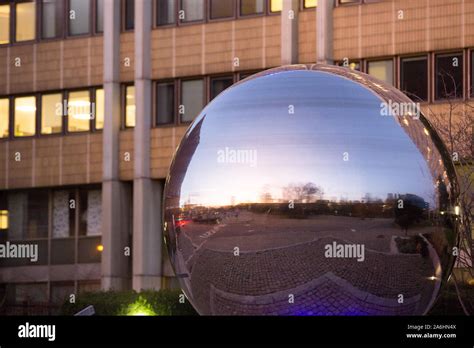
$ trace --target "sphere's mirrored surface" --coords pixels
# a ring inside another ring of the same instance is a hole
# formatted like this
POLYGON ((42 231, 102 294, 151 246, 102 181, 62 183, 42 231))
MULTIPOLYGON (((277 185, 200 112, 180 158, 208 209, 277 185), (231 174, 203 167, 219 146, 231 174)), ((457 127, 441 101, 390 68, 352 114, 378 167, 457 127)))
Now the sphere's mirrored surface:
POLYGON ((430 308, 453 265, 452 247, 457 243, 455 206, 457 187, 454 170, 447 151, 427 121, 401 92, 364 74, 337 67, 320 65, 306 66, 299 65, 270 70, 230 87, 205 108, 190 127, 176 153, 165 188, 164 226, 166 243, 174 269, 188 298, 200 314, 225 315, 405 315, 424 314, 430 308))

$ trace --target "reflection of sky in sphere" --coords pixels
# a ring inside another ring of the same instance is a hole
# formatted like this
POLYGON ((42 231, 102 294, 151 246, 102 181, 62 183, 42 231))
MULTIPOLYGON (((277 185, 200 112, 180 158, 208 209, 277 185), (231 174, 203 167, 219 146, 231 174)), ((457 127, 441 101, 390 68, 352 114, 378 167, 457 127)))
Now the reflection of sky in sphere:
POLYGON ((188 173, 201 173, 193 176, 186 175, 181 190, 181 204, 187 203, 214 205, 247 202, 257 202, 264 191, 269 192, 273 198, 282 199, 282 189, 290 184, 311 182, 322 188, 324 194, 323 199, 361 200, 367 193, 373 198, 386 199, 389 193, 410 193, 423 197, 433 208, 437 198, 428 195, 433 191, 433 181, 426 161, 406 132, 401 128, 393 117, 381 116, 381 99, 363 86, 341 77, 322 72, 290 71, 266 76, 248 81, 229 89, 213 101, 204 111, 206 117, 200 130, 200 142, 188 167, 188 173), (218 163, 218 150, 256 150, 256 167, 250 163, 218 163), (290 105, 294 107, 294 114, 289 113, 290 105), (344 162, 344 153, 348 154, 349 160, 344 162), (288 81, 281 83, 282 78, 288 81))

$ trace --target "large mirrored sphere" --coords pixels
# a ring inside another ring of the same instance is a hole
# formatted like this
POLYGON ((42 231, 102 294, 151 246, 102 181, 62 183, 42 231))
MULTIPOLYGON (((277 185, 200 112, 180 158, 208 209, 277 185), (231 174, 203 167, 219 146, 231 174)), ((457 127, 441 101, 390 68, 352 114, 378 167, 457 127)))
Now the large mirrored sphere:
POLYGON ((201 315, 420 315, 428 312, 454 264, 453 248, 457 243, 457 183, 450 157, 440 138, 409 98, 395 88, 365 74, 339 67, 323 65, 296 65, 269 70, 246 79, 225 90, 205 108, 188 129, 175 155, 165 187, 164 208, 164 235, 171 262, 185 294, 201 315))

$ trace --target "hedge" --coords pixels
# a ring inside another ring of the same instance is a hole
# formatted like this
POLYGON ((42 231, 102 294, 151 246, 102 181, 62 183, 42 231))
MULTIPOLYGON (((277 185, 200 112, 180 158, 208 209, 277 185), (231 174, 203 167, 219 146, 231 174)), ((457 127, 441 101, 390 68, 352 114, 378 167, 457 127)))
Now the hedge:
POLYGON ((90 292, 79 294, 75 299, 75 304, 68 301, 64 302, 60 310, 60 315, 73 315, 90 305, 94 306, 96 315, 104 316, 133 315, 133 313, 144 312, 141 314, 166 316, 193 315, 198 315, 185 297, 184 303, 180 303, 180 296, 183 293, 179 290, 169 290, 151 291, 147 290, 139 293, 132 291, 112 291, 90 292))

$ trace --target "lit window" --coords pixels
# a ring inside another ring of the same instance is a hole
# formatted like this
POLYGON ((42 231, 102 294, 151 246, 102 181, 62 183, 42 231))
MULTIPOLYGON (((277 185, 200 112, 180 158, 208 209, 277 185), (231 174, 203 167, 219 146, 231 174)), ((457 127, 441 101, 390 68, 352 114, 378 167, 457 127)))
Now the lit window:
POLYGON ((136 0, 125 0, 125 30, 133 30, 134 28, 134 1, 136 0))
POLYGON ((86 34, 90 32, 90 20, 91 16, 90 5, 90 0, 69 0, 69 35, 77 35, 86 34))
POLYGON ((181 0, 181 10, 184 11, 184 17, 183 21, 186 22, 203 20, 204 18, 204 0, 181 0))
POLYGON ((462 98, 463 94, 463 58, 462 54, 445 54, 436 56, 436 90, 435 88, 436 95, 436 99, 458 98, 462 98))
POLYGON ((211 19, 224 18, 233 17, 234 15, 234 0, 211 0, 210 7, 211 5, 210 13, 211 19))
POLYGON ((174 119, 175 110, 174 103, 174 83, 159 83, 156 90, 157 96, 157 125, 168 124, 173 123, 174 119))
POLYGON ((319 1, 315 0, 304 0, 304 8, 313 8, 317 7, 317 2, 319 1))
POLYGON ((62 94, 58 93, 59 94, 48 94, 42 95, 41 104, 41 134, 47 134, 60 133, 62 130, 62 117, 63 113, 62 104, 62 94))
POLYGON ((210 97, 211 101, 213 99, 219 94, 227 88, 231 86, 233 83, 233 79, 230 75, 229 77, 223 77, 213 78, 211 81, 211 93, 210 97))
POLYGON ((125 105, 125 126, 128 127, 135 127, 136 121, 136 115, 135 94, 135 87, 133 86, 127 86, 126 89, 125 98, 126 96, 125 105))
POLYGON ((42 0, 42 38, 53 38, 61 36, 62 32, 63 24, 63 0, 42 0))
POLYGON ((4 138, 9 136, 9 99, 5 98, 4 99, 0 99, 0 138, 4 138))
POLYGON ((182 82, 182 88, 181 103, 183 107, 183 111, 181 115, 181 122, 190 122, 199 114, 202 109, 204 105, 204 84, 202 78, 197 80, 188 80, 182 82))
POLYGON ((84 91, 70 92, 68 99, 68 132, 81 132, 90 130, 91 111, 90 98, 90 94, 88 90, 84 91))
POLYGON ((282 10, 282 0, 271 0, 270 3, 270 10, 272 13, 275 12, 281 12, 282 10))
POLYGON ((401 72, 400 76, 401 80, 401 90, 405 92, 408 96, 415 101, 419 100, 418 99, 426 101, 428 94, 428 65, 426 57, 416 57, 412 58, 405 58, 401 60, 401 72))
POLYGON ((4 230, 8 229, 8 210, 0 210, 0 230, 4 230))
POLYGON ((260 14, 264 12, 264 0, 241 0, 240 3, 240 11, 241 15, 245 15, 260 14))
POLYGON ((103 129, 104 123, 104 90, 102 89, 97 89, 95 93, 95 128, 98 129, 103 129))
POLYGON ((34 1, 27 2, 16 3, 16 42, 23 41, 34 40, 36 31, 35 29, 36 21, 36 7, 34 1))
POLYGON ((0 5, 0 44, 5 44, 9 43, 10 31, 10 5, 0 5))
POLYGON ((36 101, 35 97, 23 97, 15 98, 14 103, 14 135, 17 137, 31 136, 35 135, 36 125, 35 118, 36 120, 36 101))
POLYGON ((393 60, 384 60, 382 61, 374 61, 368 62, 368 74, 369 74, 375 77, 392 85, 393 85, 393 60))
POLYGON ((104 1, 102 0, 96 0, 96 32, 98 33, 102 33, 104 30, 104 1))
POLYGON ((157 25, 165 25, 175 23, 175 0, 156 0, 157 21, 157 25))

